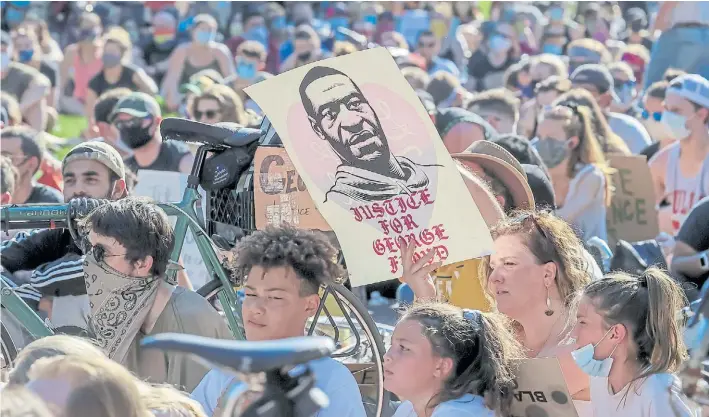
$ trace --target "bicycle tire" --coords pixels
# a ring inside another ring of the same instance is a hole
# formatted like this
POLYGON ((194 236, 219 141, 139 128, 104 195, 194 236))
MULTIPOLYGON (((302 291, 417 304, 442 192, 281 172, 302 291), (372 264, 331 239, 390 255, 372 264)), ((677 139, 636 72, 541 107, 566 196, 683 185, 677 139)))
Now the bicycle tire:
MULTIPOLYGON (((366 307, 356 295, 340 284, 330 284, 330 292, 334 296, 342 298, 350 306, 353 313, 360 324, 368 339, 373 341, 372 347, 373 351, 373 356, 379 358, 375 363, 377 374, 377 404, 375 404, 373 417, 382 417, 386 409, 390 415, 388 408, 391 397, 390 393, 384 389, 384 381, 383 356, 385 352, 385 345, 377 326, 366 307)), ((196 292, 211 302, 212 300, 222 288, 222 283, 218 280, 212 280, 197 290, 196 292)))
POLYGON ((11 336, 5 327, 5 326, 0 320, 0 352, 2 362, 0 365, 0 371, 10 370, 14 367, 14 363, 17 356, 18 352, 17 348, 11 336))

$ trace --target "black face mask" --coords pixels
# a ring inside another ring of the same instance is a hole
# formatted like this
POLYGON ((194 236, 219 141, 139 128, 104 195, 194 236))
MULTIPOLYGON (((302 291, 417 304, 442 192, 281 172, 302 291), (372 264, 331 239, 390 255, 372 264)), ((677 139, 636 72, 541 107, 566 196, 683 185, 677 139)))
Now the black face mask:
POLYGON ((299 61, 308 61, 310 58, 312 54, 310 51, 309 52, 305 52, 298 55, 297 57, 299 61))
POLYGON ((125 126, 119 129, 120 135, 120 140, 128 146, 129 148, 134 149, 140 148, 147 144, 152 138, 150 131, 152 124, 145 127, 139 125, 135 126, 125 126))

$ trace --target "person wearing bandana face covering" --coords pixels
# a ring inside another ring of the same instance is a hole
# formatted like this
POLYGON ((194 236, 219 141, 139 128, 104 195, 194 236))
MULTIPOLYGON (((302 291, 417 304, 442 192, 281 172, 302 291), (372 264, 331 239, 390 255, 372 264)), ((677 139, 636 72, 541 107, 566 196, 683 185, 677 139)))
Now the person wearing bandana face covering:
POLYGON ((620 273, 592 282, 583 289, 577 313, 577 322, 571 334, 578 348, 571 353, 577 365, 590 376, 590 396, 595 416, 622 417, 664 417, 668 416, 689 417, 699 417, 701 412, 698 406, 683 395, 680 381, 675 374, 687 357, 680 326, 675 313, 685 306, 687 302, 681 288, 670 276, 654 267, 644 272, 639 278, 620 273))
POLYGON ((160 107, 154 98, 144 93, 137 92, 124 97, 118 101, 109 119, 119 132, 120 140, 134 152, 125 161, 126 166, 136 173, 141 169, 190 173, 194 158, 187 145, 181 142, 174 141, 164 142, 160 136, 159 126, 162 119, 160 107))
POLYGON ((234 59, 226 45, 215 41, 218 27, 217 22, 213 17, 207 14, 199 14, 193 19, 191 32, 193 41, 179 45, 174 51, 170 58, 169 67, 166 73, 161 90, 165 92, 165 101, 169 110, 173 111, 177 110, 181 103, 181 97, 179 86, 188 83, 190 78, 195 74, 206 69, 213 69, 224 77, 234 73, 234 59))
POLYGON ((83 115, 85 111, 85 104, 89 81, 100 72, 103 67, 102 57, 103 51, 101 36, 102 30, 101 19, 95 13, 85 13, 79 18, 78 37, 77 43, 67 46, 64 52, 64 58, 59 68, 59 111, 63 113, 83 115), (68 88, 70 80, 73 84, 73 92, 68 88))
POLYGON ((90 309, 89 332, 108 356, 123 365, 143 379, 147 379, 154 383, 167 383, 182 387, 189 391, 193 390, 209 369, 205 365, 183 355, 152 350, 139 349, 140 340, 147 335, 169 332, 185 333, 214 338, 231 339, 231 334, 226 323, 206 300, 196 293, 176 286, 166 278, 166 271, 170 267, 169 258, 174 242, 174 235, 167 216, 154 204, 142 198, 130 197, 100 206, 82 221, 82 227, 85 231, 83 269, 90 309))

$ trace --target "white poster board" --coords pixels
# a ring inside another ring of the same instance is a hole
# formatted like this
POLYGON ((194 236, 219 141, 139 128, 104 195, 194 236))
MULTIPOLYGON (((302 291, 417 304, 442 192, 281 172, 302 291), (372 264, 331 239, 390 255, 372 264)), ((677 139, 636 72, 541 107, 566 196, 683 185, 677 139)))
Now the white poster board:
MULTIPOLYGON (((138 175, 138 182, 134 191, 134 195, 148 197, 160 203, 180 201, 186 187, 188 175, 176 172, 145 170, 139 170, 138 175)), ((211 279, 206 268, 191 231, 187 230, 181 254, 183 265, 195 290, 202 286, 211 279)), ((202 202, 201 209, 204 213, 206 198, 206 192, 200 188, 199 190, 202 202)), ((177 217, 170 217, 171 223, 175 227, 177 217)))

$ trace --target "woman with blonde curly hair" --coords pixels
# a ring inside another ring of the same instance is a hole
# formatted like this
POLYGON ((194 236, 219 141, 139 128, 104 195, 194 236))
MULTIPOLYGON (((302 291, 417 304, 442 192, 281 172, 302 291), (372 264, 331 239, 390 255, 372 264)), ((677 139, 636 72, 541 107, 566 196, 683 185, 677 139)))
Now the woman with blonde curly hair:
MULTIPOLYGON (((488 297, 495 307, 512 321, 517 340, 522 344, 528 357, 546 358, 557 357, 568 388, 580 417, 589 417, 593 415, 590 405, 589 377, 576 365, 571 355, 575 346, 569 343, 569 336, 574 324, 576 294, 591 281, 586 262, 582 243, 568 223, 550 213, 530 211, 517 211, 491 228, 493 240, 493 254, 482 262, 480 268, 481 283, 488 297)), ((410 284, 418 299, 430 299, 436 296, 433 280, 429 278, 430 267, 419 263, 405 263, 403 281, 410 284)))

